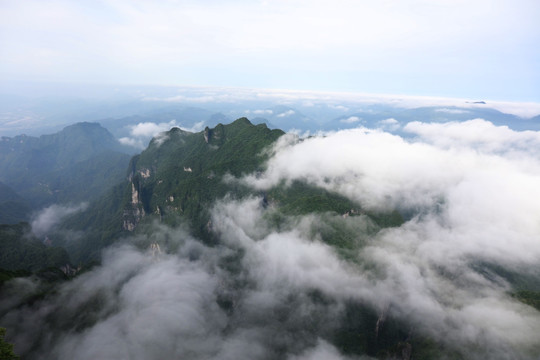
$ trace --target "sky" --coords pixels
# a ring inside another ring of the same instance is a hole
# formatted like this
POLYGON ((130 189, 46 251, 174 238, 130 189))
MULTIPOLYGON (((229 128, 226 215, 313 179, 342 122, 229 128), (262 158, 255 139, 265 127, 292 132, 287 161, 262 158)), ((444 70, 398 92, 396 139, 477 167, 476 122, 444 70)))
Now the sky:
POLYGON ((129 1, 125 0, 71 1, 1 0, 0 5, 0 81, 36 81, 193 86, 217 86, 394 94, 463 97, 495 100, 540 101, 540 27, 537 20, 540 13, 540 3, 536 0, 478 0, 473 2, 464 0, 348 1, 295 0, 255 1, 240 0, 224 1, 129 1))

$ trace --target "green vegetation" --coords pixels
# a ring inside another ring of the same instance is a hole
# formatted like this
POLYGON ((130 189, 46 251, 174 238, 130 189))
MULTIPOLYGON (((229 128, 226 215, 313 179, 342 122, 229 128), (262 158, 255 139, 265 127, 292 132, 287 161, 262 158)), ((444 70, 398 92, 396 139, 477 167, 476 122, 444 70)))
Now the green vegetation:
POLYGON ((50 237, 57 243, 68 251, 73 264, 86 264, 86 263, 100 260, 101 250, 118 240, 127 233, 122 229, 123 217, 122 207, 127 205, 131 190, 127 181, 124 181, 111 189, 104 195, 97 200, 91 203, 86 211, 74 214, 66 219, 60 227, 59 233, 50 234, 50 237))
MULTIPOLYGON (((362 205, 334 192, 299 181, 288 184, 282 183, 264 192, 255 190, 229 178, 262 172, 269 155, 264 152, 284 133, 279 130, 270 130, 263 124, 255 126, 242 117, 229 125, 220 124, 197 133, 191 133, 175 128, 154 139, 146 150, 131 159, 126 174, 126 157, 109 150, 70 163, 69 171, 53 166, 51 171, 40 175, 49 188, 60 189, 48 198, 62 201, 95 197, 113 179, 124 179, 90 204, 87 210, 69 217, 49 240, 60 247, 47 246, 31 234, 29 224, 0 225, 0 286, 12 278, 32 275, 40 279, 38 290, 21 300, 21 304, 30 306, 43 300, 59 288, 54 285, 71 278, 58 268, 64 264, 99 262, 103 248, 132 235, 146 234, 143 241, 133 240, 132 244, 147 247, 149 241, 167 244, 169 235, 152 234, 156 221, 169 226, 189 226, 190 233, 210 246, 219 244, 219 237, 213 233, 209 211, 216 202, 225 198, 234 200, 256 195, 265 209, 263 220, 269 231, 289 231, 300 227, 308 238, 321 241, 332 247, 343 259, 363 270, 374 265, 364 258, 360 264, 358 253, 382 228, 400 226, 405 221, 398 211, 383 213, 367 212, 362 205)), ((463 359, 468 349, 456 349, 416 331, 403 314, 397 315, 388 309, 382 314, 371 305, 352 300, 337 301, 316 290, 289 295, 288 300, 302 302, 302 296, 308 296, 312 305, 343 306, 342 317, 321 333, 345 355, 367 355, 382 359, 463 359)), ((104 306, 107 294, 99 292, 86 297, 80 307, 62 308, 46 320, 53 328, 79 332, 97 323, 101 317, 115 311, 104 306)), ((514 285, 513 297, 540 311, 540 284, 538 277, 521 275, 491 264, 476 264, 473 269, 487 278, 497 280, 504 278, 514 285)), ((249 291, 251 285, 242 263, 244 249, 232 249, 219 259, 220 271, 229 272, 234 291, 218 294, 217 304, 230 316, 235 316, 235 292, 249 291)), ((326 326, 317 316, 306 318, 298 336, 312 336, 309 332, 326 326)), ((286 324, 294 308, 288 303, 272 312, 279 324, 286 324)), ((6 359, 14 358, 12 346, 3 342, 4 332, 0 332, 0 350, 6 353, 6 359)), ((26 190, 38 197, 40 190, 28 181, 26 190)), ((287 349, 276 340, 276 354, 285 355, 287 349)), ((35 147, 36 140, 25 139, 35 147)), ((62 161, 71 161, 61 154, 62 161)), ((46 144, 55 144, 50 138, 46 144)))
POLYGON ((0 267, 0 288, 6 282, 14 278, 30 276, 32 273, 26 270, 19 270, 13 271, 2 269, 0 267))
POLYGON ((4 328, 0 328, 0 359, 5 360, 17 360, 21 358, 13 353, 13 345, 9 343, 8 343, 4 340, 6 333, 6 329, 4 328))
MULTIPOLYGON (((59 267, 69 263, 69 258, 67 253, 63 248, 45 245, 31 234, 29 225, 24 223, 13 225, 0 225, 0 268, 6 270, 14 271, 18 270, 37 271, 44 268, 53 267, 59 267)), ((3 273, 4 278, 8 273, 3 273)))
POLYGON ((33 182, 29 183, 25 191, 27 197, 39 199, 43 199, 43 204, 54 203, 78 203, 96 198, 102 194, 108 189, 122 181, 125 177, 125 171, 130 159, 129 155, 109 150, 104 150, 89 159, 78 162, 69 167, 55 170, 41 175, 39 183, 33 182))
POLYGON ((219 124, 212 129, 208 128, 196 134, 174 128, 152 140, 147 149, 139 155, 133 157, 128 168, 128 180, 115 187, 97 201, 91 204, 87 211, 72 216, 63 224, 63 230, 83 231, 85 235, 75 243, 59 235, 55 240, 65 246, 75 263, 99 259, 101 249, 134 230, 144 231, 144 226, 157 220, 170 226, 187 225, 192 234, 207 244, 215 244, 218 240, 213 233, 209 212, 215 202, 227 196, 233 200, 252 195, 263 197, 263 204, 272 206, 266 218, 275 229, 285 229, 291 217, 315 214, 322 217, 319 225, 312 229, 312 235, 339 249, 344 253, 358 247, 362 234, 372 234, 382 227, 397 226, 404 222, 398 212, 383 214, 367 213, 357 204, 338 194, 297 181, 287 186, 283 183, 263 194, 235 181, 223 181, 226 176, 239 177, 243 175, 263 171, 269 155, 265 151, 284 133, 279 130, 270 130, 264 124, 254 125, 245 118, 241 118, 228 125, 219 124), (360 225, 355 225, 349 217, 364 217, 360 225))
POLYGON ((247 187, 237 184, 223 182, 223 176, 229 174, 237 176, 261 170, 268 155, 261 155, 264 149, 269 146, 284 133, 279 130, 270 130, 263 124, 255 126, 243 117, 228 125, 218 124, 215 128, 196 133, 190 133, 174 127, 161 138, 153 139, 148 148, 139 155, 132 158, 128 172, 129 180, 114 188, 99 200, 91 204, 87 211, 73 216, 65 222, 63 230, 80 230, 85 232, 84 238, 79 241, 80 246, 70 247, 66 239, 65 243, 69 252, 75 262, 99 259, 100 250, 115 240, 127 234, 141 222, 141 225, 151 223, 157 219, 166 224, 174 226, 184 223, 189 225, 194 235, 209 244, 215 243, 209 224, 209 209, 215 201, 229 194, 238 197, 253 193, 247 187))
POLYGON ((346 355, 363 354, 380 359, 415 359, 419 360, 442 359, 450 359, 461 360, 465 358, 457 349, 451 349, 446 345, 416 333, 406 321, 400 320, 388 314, 378 314, 369 306, 356 302, 347 302, 341 321, 342 325, 335 333, 332 339, 335 344, 346 355))
POLYGON ((540 275, 537 270, 536 272, 524 271, 519 271, 508 269, 500 265, 489 263, 477 263, 472 267, 486 278, 495 280, 498 276, 504 279, 513 286, 510 295, 516 299, 540 311, 540 275))
MULTIPOLYGON (((12 138, 3 137, 0 143, 0 180, 14 190, 32 206, 36 208, 59 202, 68 203, 87 201, 92 197, 103 193, 113 185, 122 180, 125 168, 129 161, 129 156, 121 153, 122 149, 119 143, 107 130, 96 123, 79 123, 67 127, 57 133, 49 135, 44 135, 38 138, 23 135, 12 138)), ((0 217, 2 213, 2 202, 15 200, 3 198, 0 186, 0 217)), ((8 219, 5 223, 14 222, 8 219)), ((25 209, 19 209, 19 213, 25 209)))
POLYGON ((10 187, 5 184, 0 182, 0 224, 15 224, 22 221, 27 221, 30 213, 30 208, 27 201, 20 196, 10 187))
POLYGON ((520 290, 511 295, 513 296, 520 301, 530 306, 531 306, 540 311, 540 291, 520 290))

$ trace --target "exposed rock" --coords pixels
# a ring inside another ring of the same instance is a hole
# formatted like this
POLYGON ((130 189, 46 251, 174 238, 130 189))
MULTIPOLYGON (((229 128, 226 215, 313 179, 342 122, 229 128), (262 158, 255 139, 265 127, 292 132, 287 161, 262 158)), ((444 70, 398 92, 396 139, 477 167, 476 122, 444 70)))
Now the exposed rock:
POLYGON ((375 331, 375 335, 377 339, 379 332, 379 331, 382 327, 386 319, 387 314, 388 312, 389 306, 387 305, 379 316, 377 320, 375 331))
POLYGON ((207 127, 209 126, 205 127, 204 132, 204 138, 206 143, 209 143, 209 138, 210 140, 211 135, 209 127, 207 127))
POLYGON ((136 225, 131 221, 127 220, 124 220, 123 223, 122 228, 125 230, 130 231, 130 232, 134 230, 136 225))
POLYGON ((152 243, 150 246, 150 250, 154 261, 159 261, 160 256, 162 253, 160 246, 158 243, 152 243))
POLYGON ((139 191, 134 182, 131 183, 132 186, 131 203, 130 202, 131 208, 124 211, 123 218, 123 223, 122 227, 124 230, 133 231, 142 218, 145 216, 145 212, 142 206, 139 191))
POLYGON ((65 264, 65 265, 60 267, 60 270, 67 276, 71 277, 76 275, 81 270, 81 266, 80 265, 76 268, 73 267, 69 264, 65 264))
POLYGON ((140 176, 146 179, 150 177, 151 173, 150 174, 150 169, 143 169, 139 170, 139 172, 140 176))
POLYGON ((139 193, 137 189, 136 190, 135 185, 132 181, 132 198, 131 203, 134 205, 138 205, 140 200, 139 197, 139 193))
POLYGON ((404 360, 409 360, 411 359, 412 351, 412 345, 409 343, 405 343, 402 348, 401 355, 401 359, 404 360))

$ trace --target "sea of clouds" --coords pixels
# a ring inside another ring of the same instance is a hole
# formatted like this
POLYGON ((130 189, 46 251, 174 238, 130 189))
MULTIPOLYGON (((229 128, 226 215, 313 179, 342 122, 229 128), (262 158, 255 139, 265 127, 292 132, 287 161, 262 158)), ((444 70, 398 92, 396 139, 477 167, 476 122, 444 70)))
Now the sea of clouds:
POLYGON ((535 359, 540 353, 540 312, 511 297, 512 285, 489 266, 497 266, 516 274, 538 279, 540 275, 540 133, 531 131, 517 132, 477 119, 460 123, 432 124, 413 122, 404 127, 412 136, 406 139, 378 130, 360 128, 301 138, 291 134, 283 136, 270 151, 271 155, 266 171, 226 181, 237 181, 260 190, 299 180, 336 192, 360 204, 367 211, 399 211, 406 216, 403 225, 365 234, 374 224, 365 216, 331 215, 358 231, 359 242, 347 259, 312 231, 328 218, 321 215, 291 216, 285 226, 275 229, 267 215, 276 209, 264 205, 261 198, 221 199, 211 209, 213 230, 221 241, 216 247, 205 246, 186 231, 156 224, 151 235, 139 235, 104 251, 102 264, 66 283, 45 298, 19 306, 42 285, 38 280, 18 279, 6 284, 0 303, 0 324, 8 329, 18 353, 29 359, 152 359, 175 358, 200 359, 347 359, 332 342, 334 331, 344 325, 346 305, 355 302, 371 308, 382 319, 389 317, 408 323, 414 331, 472 359, 535 359), (151 242, 161 245, 163 252, 145 250, 151 242))

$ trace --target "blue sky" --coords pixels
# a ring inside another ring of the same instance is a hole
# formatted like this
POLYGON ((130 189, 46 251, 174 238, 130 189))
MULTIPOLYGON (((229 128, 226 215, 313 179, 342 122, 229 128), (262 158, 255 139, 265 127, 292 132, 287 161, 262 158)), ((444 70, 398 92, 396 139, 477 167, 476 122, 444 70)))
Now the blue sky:
POLYGON ((0 81, 25 80, 130 84, 153 84, 266 88, 467 97, 483 99, 523 101, 540 101, 540 1, 534 0, 437 0, 325 1, 313 0, 241 1, 129 1, 125 0, 67 1, 1 0, 0 8, 0 81))

